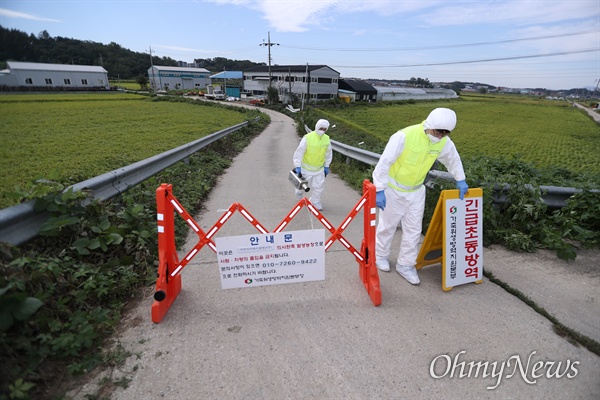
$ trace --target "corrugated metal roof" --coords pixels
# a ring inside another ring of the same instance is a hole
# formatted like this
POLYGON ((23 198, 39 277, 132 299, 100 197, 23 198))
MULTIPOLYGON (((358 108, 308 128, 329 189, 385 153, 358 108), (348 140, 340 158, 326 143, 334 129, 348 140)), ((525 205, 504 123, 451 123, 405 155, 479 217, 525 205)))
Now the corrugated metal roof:
POLYGON ((340 79, 340 86, 345 86, 357 92, 359 92, 375 94, 377 91, 372 85, 367 82, 359 80, 351 79, 340 79))
POLYGON ((241 71, 224 71, 210 76, 211 79, 239 79, 243 78, 243 72, 241 71))
POLYGON ((158 70, 161 71, 185 72, 207 73, 210 73, 210 71, 204 68, 183 67, 167 66, 160 66, 154 65, 153 67, 158 70))
MULTIPOLYGON (((271 67, 271 72, 285 72, 283 73, 292 72, 299 72, 304 73, 308 67, 308 71, 312 71, 323 68, 328 68, 332 70, 332 71, 339 72, 334 70, 330 67, 326 65, 275 65, 271 67)), ((244 73, 253 72, 269 72, 269 66, 258 66, 243 70, 244 73)))
POLYGON ((78 65, 62 64, 39 63, 27 62, 7 61, 9 69, 20 70, 54 71, 84 72, 93 72, 108 73, 103 67, 99 66, 78 65))
POLYGON ((380 93, 390 93, 409 94, 413 94, 424 95, 428 93, 423 89, 418 88, 396 87, 384 87, 376 86, 375 89, 380 93))

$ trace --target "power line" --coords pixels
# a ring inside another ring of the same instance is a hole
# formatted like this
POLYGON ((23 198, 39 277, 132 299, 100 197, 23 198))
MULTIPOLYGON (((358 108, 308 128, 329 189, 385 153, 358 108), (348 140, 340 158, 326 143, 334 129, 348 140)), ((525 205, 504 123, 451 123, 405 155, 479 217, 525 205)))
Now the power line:
POLYGON ((517 56, 509 57, 486 59, 457 61, 433 63, 414 64, 394 65, 375 65, 361 66, 353 65, 355 66, 343 65, 333 65, 332 68, 396 68, 413 67, 436 66, 449 65, 464 64, 511 60, 556 56, 600 51, 600 47, 595 49, 589 49, 577 51, 563 52, 532 55, 517 56))
POLYGON ((598 33, 598 30, 590 30, 586 31, 576 32, 557 35, 551 35, 535 37, 497 41, 496 41, 443 45, 412 47, 388 48, 319 48, 296 46, 282 45, 282 47, 319 51, 332 51, 355 52, 369 52, 402 51, 429 50, 432 49, 442 49, 479 46, 501 44, 525 41, 558 38, 581 35, 592 33, 598 33))

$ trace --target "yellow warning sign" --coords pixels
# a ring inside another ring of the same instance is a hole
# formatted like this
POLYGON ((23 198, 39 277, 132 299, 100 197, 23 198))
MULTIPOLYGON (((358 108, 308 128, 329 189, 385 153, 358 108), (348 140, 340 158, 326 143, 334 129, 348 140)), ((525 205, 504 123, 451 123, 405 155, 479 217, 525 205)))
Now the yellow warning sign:
POLYGON ((481 188, 474 188, 469 190, 463 200, 459 199, 459 190, 446 190, 442 191, 439 198, 417 259, 416 268, 434 264, 442 263, 442 289, 446 291, 450 290, 455 286, 467 283, 483 283, 483 192, 481 188))

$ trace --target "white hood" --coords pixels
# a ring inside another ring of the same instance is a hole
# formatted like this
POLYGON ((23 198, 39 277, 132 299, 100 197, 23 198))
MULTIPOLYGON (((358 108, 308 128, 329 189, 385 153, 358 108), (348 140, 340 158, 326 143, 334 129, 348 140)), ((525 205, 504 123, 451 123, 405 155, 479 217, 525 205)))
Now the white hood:
POLYGON ((329 128, 330 122, 325 119, 321 119, 319 120, 318 120, 315 126, 315 131, 320 135, 321 135, 329 128), (325 128, 325 131, 321 131, 320 128, 325 128))
POLYGON ((436 108, 430 113, 425 121, 424 125, 424 129, 435 129, 452 131, 456 127, 457 118, 455 113, 453 110, 446 108, 436 108))

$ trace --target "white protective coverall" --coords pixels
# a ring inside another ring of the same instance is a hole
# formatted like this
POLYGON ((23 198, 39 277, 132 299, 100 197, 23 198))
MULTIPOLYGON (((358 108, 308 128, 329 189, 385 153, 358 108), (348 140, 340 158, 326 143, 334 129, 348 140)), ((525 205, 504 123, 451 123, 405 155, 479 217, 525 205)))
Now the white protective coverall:
MULTIPOLYGON (((310 191, 310 201, 317 209, 322 210, 321 197, 324 187, 325 179, 324 168, 329 166, 332 160, 332 149, 330 143, 326 150, 323 165, 311 170, 306 169, 303 163, 304 156, 307 149, 307 145, 306 134, 300 142, 293 156, 293 163, 295 168, 301 167, 302 176, 307 180, 310 191)), ((329 127, 329 123, 326 119, 321 119, 316 122, 314 133, 315 132, 322 138, 329 127)), ((304 191, 295 189, 295 194, 298 199, 302 198, 304 194, 304 191)))
MULTIPOLYGON (((388 186, 388 175, 390 168, 396 161, 405 149, 405 133, 401 130, 391 136, 373 172, 373 182, 377 191, 385 190, 386 204, 384 210, 379 210, 379 217, 376 232, 376 257, 378 268, 382 259, 389 271, 389 258, 394 234, 401 223, 402 238, 396 267, 397 271, 411 283, 415 284, 419 283, 418 276, 414 267, 417 259, 422 228, 422 221, 424 212, 426 191, 424 185, 413 191, 401 191, 388 186), (408 271, 409 278, 402 271, 408 271)), ((465 180, 465 175, 460 157, 454 143, 446 136, 446 142, 437 159, 442 162, 457 181, 465 180)), ((423 125, 423 129, 443 129, 451 131, 456 125, 456 115, 452 110, 439 108, 430 113, 423 125)))

